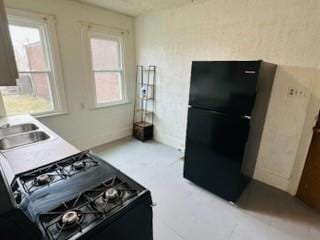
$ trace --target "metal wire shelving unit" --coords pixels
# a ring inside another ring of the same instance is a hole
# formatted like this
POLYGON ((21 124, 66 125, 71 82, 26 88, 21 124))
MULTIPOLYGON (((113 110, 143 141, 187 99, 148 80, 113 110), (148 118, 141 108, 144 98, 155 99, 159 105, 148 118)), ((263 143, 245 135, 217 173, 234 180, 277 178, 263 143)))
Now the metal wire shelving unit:
POLYGON ((149 135, 153 135, 154 114, 155 110, 155 94, 156 70, 156 66, 152 65, 147 66, 137 65, 136 86, 136 97, 135 101, 134 124, 134 136, 138 135, 144 135, 147 131, 149 135))

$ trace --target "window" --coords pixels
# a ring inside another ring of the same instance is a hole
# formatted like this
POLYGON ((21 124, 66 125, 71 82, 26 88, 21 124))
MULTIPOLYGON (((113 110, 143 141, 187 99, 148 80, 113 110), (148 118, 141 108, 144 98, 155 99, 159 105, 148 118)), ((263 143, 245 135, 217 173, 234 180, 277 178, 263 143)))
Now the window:
POLYGON ((58 78, 62 79, 59 75, 58 66, 55 56, 52 55, 54 47, 49 39, 53 33, 49 31, 50 18, 24 17, 11 15, 9 10, 9 28, 19 75, 19 79, 17 79, 17 86, 7 87, 1 87, 1 91, 2 99, 7 115, 15 115, 28 113, 38 115, 50 114, 62 111, 62 107, 61 99, 58 94, 58 78))
POLYGON ((88 53, 87 58, 87 67, 88 81, 91 91, 91 107, 95 108, 124 103, 126 102, 125 80, 124 64, 123 33, 112 33, 108 31, 96 31, 91 28, 90 31, 86 31, 86 39, 88 40, 85 47, 88 53))

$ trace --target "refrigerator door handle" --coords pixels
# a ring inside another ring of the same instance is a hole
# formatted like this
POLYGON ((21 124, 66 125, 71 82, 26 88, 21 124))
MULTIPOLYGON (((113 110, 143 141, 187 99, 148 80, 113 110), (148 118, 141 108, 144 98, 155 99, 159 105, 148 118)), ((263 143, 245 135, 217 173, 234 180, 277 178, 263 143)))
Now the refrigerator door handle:
POLYGON ((249 119, 250 121, 251 117, 251 116, 246 115, 242 115, 241 118, 245 119, 249 119))
POLYGON ((257 71, 253 70, 247 70, 243 72, 246 74, 253 74, 251 75, 256 74, 257 71))

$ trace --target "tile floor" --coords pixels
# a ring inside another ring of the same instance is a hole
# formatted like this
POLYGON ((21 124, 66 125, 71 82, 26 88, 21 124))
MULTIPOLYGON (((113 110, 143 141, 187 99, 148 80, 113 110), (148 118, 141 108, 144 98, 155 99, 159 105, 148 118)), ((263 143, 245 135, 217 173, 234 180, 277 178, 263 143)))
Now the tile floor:
POLYGON ((183 166, 182 153, 170 147, 154 142, 143 143, 132 139, 125 139, 98 147, 94 151, 99 155, 128 175, 151 190, 154 203, 154 240, 270 240, 320 240, 320 215, 309 208, 300 201, 283 192, 258 182, 252 182, 243 194, 237 206, 233 206, 210 193, 196 186, 182 177, 183 166))

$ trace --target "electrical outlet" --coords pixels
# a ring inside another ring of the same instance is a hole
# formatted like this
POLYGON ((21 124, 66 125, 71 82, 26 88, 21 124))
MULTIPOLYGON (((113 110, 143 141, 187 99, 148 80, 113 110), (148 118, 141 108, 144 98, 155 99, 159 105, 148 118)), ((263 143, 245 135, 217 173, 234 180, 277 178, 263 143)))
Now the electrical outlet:
POLYGON ((298 92, 297 88, 291 87, 289 87, 288 90, 287 94, 289 97, 298 96, 298 92))
POLYGON ((301 98, 305 97, 305 93, 304 89, 300 88, 301 89, 294 87, 288 87, 287 96, 292 97, 296 97, 301 98))

